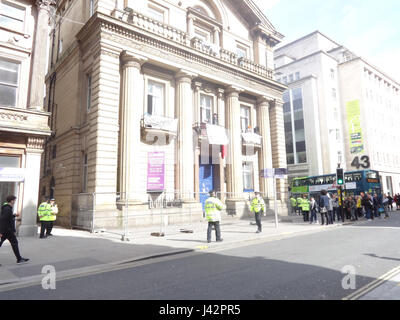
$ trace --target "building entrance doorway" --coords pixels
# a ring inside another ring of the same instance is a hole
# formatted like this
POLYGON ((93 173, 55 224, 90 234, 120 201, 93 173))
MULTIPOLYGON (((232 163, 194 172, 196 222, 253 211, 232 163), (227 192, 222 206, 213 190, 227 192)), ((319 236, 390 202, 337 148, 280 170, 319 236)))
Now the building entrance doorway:
POLYGON ((209 192, 215 188, 214 181, 214 165, 210 164, 200 164, 199 169, 200 197, 200 201, 202 205, 203 210, 204 212, 204 208, 205 202, 209 197, 209 192))

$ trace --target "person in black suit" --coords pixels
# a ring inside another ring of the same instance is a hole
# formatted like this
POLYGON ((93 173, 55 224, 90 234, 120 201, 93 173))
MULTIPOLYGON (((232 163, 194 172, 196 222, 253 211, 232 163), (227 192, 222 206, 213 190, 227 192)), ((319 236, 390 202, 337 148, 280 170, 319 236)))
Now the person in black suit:
POLYGON ((7 197, 7 202, 3 204, 1 208, 0 225, 0 238, 1 236, 0 247, 1 247, 3 243, 7 240, 9 241, 12 247, 14 253, 17 259, 17 264, 25 263, 30 260, 25 258, 21 257, 19 250, 18 243, 16 236, 15 221, 15 217, 20 215, 14 215, 13 211, 13 207, 16 201, 16 197, 12 195, 7 197))

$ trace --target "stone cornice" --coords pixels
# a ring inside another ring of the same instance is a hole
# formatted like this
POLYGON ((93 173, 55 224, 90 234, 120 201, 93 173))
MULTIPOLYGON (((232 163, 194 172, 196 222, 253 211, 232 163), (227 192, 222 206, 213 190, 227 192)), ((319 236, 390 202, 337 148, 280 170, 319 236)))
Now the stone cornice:
POLYGON ((283 86, 272 79, 257 74, 238 65, 234 65, 228 62, 199 51, 185 43, 182 43, 168 39, 157 34, 142 29, 113 17, 96 12, 76 36, 80 43, 84 43, 97 29, 101 29, 101 39, 113 40, 120 43, 124 47, 131 45, 136 45, 138 50, 143 50, 144 46, 148 46, 157 51, 169 54, 171 56, 177 56, 181 59, 203 65, 212 69, 219 73, 221 71, 230 74, 230 78, 240 77, 247 80, 255 81, 264 86, 268 86, 271 90, 275 90, 278 94, 284 90, 283 86))

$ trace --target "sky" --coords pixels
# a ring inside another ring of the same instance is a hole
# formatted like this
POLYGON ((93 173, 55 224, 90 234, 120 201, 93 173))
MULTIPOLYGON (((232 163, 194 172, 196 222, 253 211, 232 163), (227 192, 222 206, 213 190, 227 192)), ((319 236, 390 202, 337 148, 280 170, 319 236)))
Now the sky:
POLYGON ((346 47, 351 51, 360 56, 400 83, 400 0, 394 0, 267 0, 253 0, 262 10, 278 32, 282 33, 285 37, 278 47, 318 30, 334 41, 346 47))

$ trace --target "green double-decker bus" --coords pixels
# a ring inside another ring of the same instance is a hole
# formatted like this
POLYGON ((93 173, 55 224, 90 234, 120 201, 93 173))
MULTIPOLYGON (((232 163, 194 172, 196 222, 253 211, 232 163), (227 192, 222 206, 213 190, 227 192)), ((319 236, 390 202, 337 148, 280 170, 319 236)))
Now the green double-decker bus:
MULTIPOLYGON (((362 192, 368 192, 372 194, 375 193, 380 194, 382 191, 379 172, 374 170, 363 170, 361 171, 357 171, 345 172, 344 176, 345 180, 345 183, 343 187, 347 195, 358 195, 362 192)), ((319 195, 322 190, 335 193, 337 191, 336 178, 336 174, 328 174, 330 175, 325 175, 294 178, 291 183, 290 188, 291 195, 298 195, 302 194, 315 195, 319 195)))

